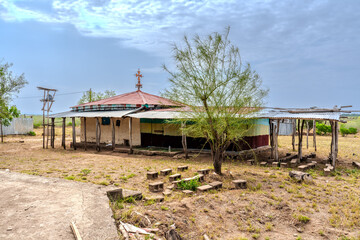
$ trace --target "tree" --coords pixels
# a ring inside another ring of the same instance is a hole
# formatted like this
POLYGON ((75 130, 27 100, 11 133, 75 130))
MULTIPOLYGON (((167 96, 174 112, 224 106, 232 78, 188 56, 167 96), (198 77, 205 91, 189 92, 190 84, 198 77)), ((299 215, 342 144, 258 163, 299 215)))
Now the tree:
POLYGON ((221 167, 226 150, 232 142, 236 144, 243 140, 244 136, 252 130, 252 121, 248 117, 253 113, 259 110, 259 107, 263 105, 263 100, 268 91, 261 89, 261 85, 262 81, 257 73, 251 69, 250 64, 242 64, 238 48, 232 44, 228 38, 230 28, 227 28, 224 34, 214 33, 202 38, 197 35, 190 41, 185 35, 184 40, 184 46, 180 47, 175 44, 173 50, 174 54, 173 57, 176 64, 176 70, 172 71, 164 65, 163 69, 169 73, 170 88, 165 91, 164 95, 174 101, 182 103, 188 107, 191 111, 184 111, 182 118, 191 119, 191 124, 187 124, 181 129, 188 135, 205 138, 207 142, 210 146, 214 168, 216 173, 221 174, 221 167))
POLYGON ((12 100, 13 94, 19 93, 20 89, 24 87, 27 83, 23 73, 19 76, 15 76, 10 69, 13 65, 12 63, 6 63, 4 64, 0 63, 0 107, 1 111, 0 114, 1 142, 3 142, 3 131, 2 127, 10 125, 11 122, 14 117, 18 117, 20 113, 15 106, 9 106, 12 100))
POLYGON ((85 103, 96 101, 107 98, 112 97, 116 95, 115 91, 111 90, 107 90, 103 93, 101 92, 95 93, 91 88, 90 90, 85 92, 78 102, 79 105, 85 103))

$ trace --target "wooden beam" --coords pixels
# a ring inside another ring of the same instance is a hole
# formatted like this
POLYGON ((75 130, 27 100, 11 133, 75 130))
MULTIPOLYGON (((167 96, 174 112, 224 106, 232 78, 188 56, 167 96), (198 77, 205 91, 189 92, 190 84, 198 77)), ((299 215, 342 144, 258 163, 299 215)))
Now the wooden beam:
POLYGON ((87 151, 87 136, 86 121, 86 117, 84 117, 84 127, 83 125, 84 131, 84 150, 87 151))
POLYGON ((129 138, 130 154, 134 153, 133 152, 132 137, 132 119, 133 118, 129 117, 129 138))
POLYGON ((76 136, 75 121, 75 117, 72 117, 72 130, 73 144, 73 149, 76 150, 76 136))
POLYGON ((115 148, 115 122, 114 118, 111 118, 112 126, 112 150, 116 149, 115 148))
POLYGON ((313 120, 313 146, 315 149, 315 153, 317 151, 316 138, 316 120, 313 120))
POLYGON ((71 222, 71 225, 70 225, 76 240, 82 240, 80 233, 77 228, 74 222, 71 222))
POLYGON ((65 150, 66 149, 66 145, 65 141, 66 135, 66 130, 65 132, 66 128, 66 117, 63 117, 62 120, 62 146, 65 150))

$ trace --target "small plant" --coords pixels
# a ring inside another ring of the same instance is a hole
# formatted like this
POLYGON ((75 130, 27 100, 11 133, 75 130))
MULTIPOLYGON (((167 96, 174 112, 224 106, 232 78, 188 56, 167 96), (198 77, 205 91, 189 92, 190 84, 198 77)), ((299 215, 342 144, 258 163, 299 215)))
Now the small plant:
POLYGON ((199 179, 193 179, 189 181, 185 181, 181 180, 178 184, 178 188, 184 190, 190 190, 195 191, 200 185, 199 181, 197 180, 199 179))
POLYGON ((75 178, 75 176, 71 176, 73 175, 65 177, 66 180, 74 180, 75 178))
POLYGON ((265 225, 266 229, 266 231, 272 231, 273 227, 273 225, 269 222, 268 221, 265 225))
POLYGON ((82 169, 81 172, 82 176, 86 176, 92 171, 89 169, 82 169))
POLYGON ((169 208, 165 206, 161 206, 161 210, 165 211, 169 210, 169 208))
POLYGON ((253 240, 254 239, 258 239, 260 236, 260 234, 256 234, 258 233, 252 235, 253 240))
POLYGON ((41 127, 41 123, 34 123, 33 126, 35 128, 40 128, 41 127))
POLYGON ((98 184, 102 185, 107 186, 110 184, 106 181, 103 181, 98 184))
POLYGON ((300 222, 303 223, 308 223, 310 220, 310 218, 306 216, 302 215, 298 215, 294 217, 300 222))
POLYGON ((125 181, 129 180, 128 179, 133 177, 137 175, 134 174, 132 173, 127 176, 120 177, 120 179, 124 180, 125 181))
POLYGON ((32 136, 36 136, 36 133, 32 131, 31 131, 27 133, 29 134, 28 135, 32 136))

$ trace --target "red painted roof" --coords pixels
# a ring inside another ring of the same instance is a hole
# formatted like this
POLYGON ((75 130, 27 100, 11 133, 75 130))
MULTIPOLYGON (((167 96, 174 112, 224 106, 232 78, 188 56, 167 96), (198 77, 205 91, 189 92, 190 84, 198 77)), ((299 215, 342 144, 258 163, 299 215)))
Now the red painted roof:
POLYGON ((82 104, 80 105, 75 106, 73 107, 78 107, 96 105, 101 105, 122 104, 141 104, 139 105, 147 104, 152 105, 173 106, 180 106, 180 104, 175 103, 168 99, 164 98, 158 96, 143 92, 140 90, 136 91, 119 95, 105 99, 100 100, 82 104))

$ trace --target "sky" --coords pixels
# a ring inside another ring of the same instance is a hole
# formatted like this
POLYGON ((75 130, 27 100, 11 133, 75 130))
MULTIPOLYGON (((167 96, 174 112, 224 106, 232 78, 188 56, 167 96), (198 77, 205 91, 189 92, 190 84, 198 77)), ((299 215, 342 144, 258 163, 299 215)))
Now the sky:
POLYGON ((236 0, 204 1, 200 0, 194 1, 175 0, 171 1, 151 0, 147 1, 127 0, 122 1, 104 0, 0 0, 0 61, 13 63, 12 71, 19 76, 23 72, 29 84, 21 90, 13 102, 23 114, 41 114, 40 91, 35 87, 39 86, 58 89, 52 111, 57 112, 68 111, 70 107, 76 105, 83 92, 91 88, 95 91, 113 90, 118 94, 135 91, 136 78, 135 73, 140 67, 143 77, 143 91, 157 95, 169 86, 168 75, 162 68, 163 63, 172 67, 172 44, 182 44, 184 34, 191 38, 196 34, 203 36, 216 32, 224 32, 225 27, 230 26, 230 41, 240 49, 242 61, 250 63, 260 76, 263 82, 263 87, 269 89, 269 94, 265 101, 268 107, 329 107, 345 105, 353 105, 355 109, 360 109, 360 1, 356 0, 282 0, 244 1, 236 0))

